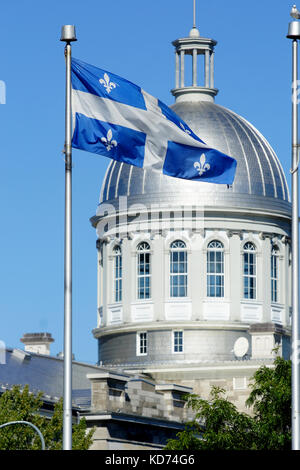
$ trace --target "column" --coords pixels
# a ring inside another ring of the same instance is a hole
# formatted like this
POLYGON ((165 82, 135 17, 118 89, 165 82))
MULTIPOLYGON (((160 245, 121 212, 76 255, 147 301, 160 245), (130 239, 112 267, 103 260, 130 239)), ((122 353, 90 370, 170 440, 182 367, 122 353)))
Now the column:
POLYGON ((229 292, 229 297, 231 302, 230 321, 241 321, 241 305, 242 279, 241 256, 241 243, 240 234, 237 230, 237 232, 228 234, 229 238, 229 278, 224 280, 227 281, 227 288, 229 292))
POLYGON ((131 278, 133 274, 131 270, 131 242, 128 238, 124 238, 122 244, 122 294, 123 316, 123 322, 127 323, 131 321, 131 303, 132 299, 131 294, 131 284, 135 281, 131 278))
POLYGON ((108 250, 108 246, 107 242, 104 242, 102 246, 102 271, 103 275, 102 286, 102 309, 103 319, 104 323, 103 326, 106 326, 108 321, 108 311, 107 306, 108 302, 107 295, 108 294, 107 289, 107 281, 109 276, 108 261, 108 256, 107 252, 108 250))
POLYGON ((212 51, 210 57, 210 88, 214 88, 214 51, 212 51))
POLYGON ((193 49, 193 86, 197 86, 197 49, 193 49))
POLYGON ((97 241, 97 274, 98 272, 97 281, 97 310, 98 314, 97 319, 97 327, 102 326, 103 306, 103 272, 101 254, 101 246, 99 238, 97 241))
POLYGON ((179 88, 179 54, 176 49, 175 54, 175 87, 178 88, 179 88))
POLYGON ((203 301, 206 297, 206 281, 205 277, 206 267, 206 251, 203 250, 204 246, 204 238, 203 240, 204 233, 202 234, 197 234, 194 239, 191 248, 191 255, 189 259, 189 267, 188 267, 190 276, 188 280, 191 294, 189 295, 192 299, 192 321, 199 320, 203 320, 203 301))
POLYGON ((280 303, 284 304, 285 310, 285 318, 282 320, 288 325, 290 325, 290 317, 291 295, 291 266, 289 262, 290 254, 290 247, 289 243, 285 240, 285 244, 283 245, 284 251, 284 267, 282 271, 279 271, 279 275, 281 279, 279 284, 282 289, 280 293, 280 303))
POLYGON ((184 55, 184 50, 182 50, 180 51, 181 65, 181 87, 184 87, 184 57, 185 53, 184 55))
POLYGON ((262 254, 261 265, 259 265, 259 257, 257 256, 258 260, 257 267, 257 299, 263 301, 263 315, 262 322, 271 322, 271 241, 269 237, 263 236, 261 250, 262 254))
POLYGON ((208 88, 209 88, 209 50, 205 50, 205 87, 208 88))
POLYGON ((164 251, 164 237, 155 236, 154 240, 152 242, 153 247, 152 264, 152 299, 154 306, 154 316, 153 321, 165 320, 164 309, 164 292, 165 280, 164 251))

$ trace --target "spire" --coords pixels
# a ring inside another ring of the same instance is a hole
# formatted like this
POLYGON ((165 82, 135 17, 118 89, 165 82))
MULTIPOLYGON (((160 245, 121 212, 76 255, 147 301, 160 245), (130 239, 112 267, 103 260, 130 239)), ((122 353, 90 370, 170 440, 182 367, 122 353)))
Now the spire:
POLYGON ((193 0, 193 27, 190 32, 189 35, 189 37, 200 37, 200 34, 197 28, 196 27, 196 0, 193 0))
POLYGON ((176 70, 175 79, 175 88, 171 91, 177 101, 214 101, 214 98, 218 92, 214 87, 214 47, 217 43, 215 40, 201 37, 199 31, 196 26, 196 0, 193 0, 193 28, 190 30, 189 37, 178 39, 172 42, 175 47, 176 70), (185 55, 192 55, 192 83, 187 86, 185 82, 185 55), (204 79, 202 85, 199 84, 198 69, 198 65, 199 59, 204 55, 204 79))

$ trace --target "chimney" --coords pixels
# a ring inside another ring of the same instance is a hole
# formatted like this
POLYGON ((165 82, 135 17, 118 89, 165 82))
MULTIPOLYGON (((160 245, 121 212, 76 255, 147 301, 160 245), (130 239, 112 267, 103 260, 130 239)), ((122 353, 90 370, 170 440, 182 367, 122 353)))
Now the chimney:
POLYGON ((20 341, 24 343, 26 352, 31 352, 37 354, 50 355, 50 343, 55 342, 50 333, 28 333, 24 334, 20 341))

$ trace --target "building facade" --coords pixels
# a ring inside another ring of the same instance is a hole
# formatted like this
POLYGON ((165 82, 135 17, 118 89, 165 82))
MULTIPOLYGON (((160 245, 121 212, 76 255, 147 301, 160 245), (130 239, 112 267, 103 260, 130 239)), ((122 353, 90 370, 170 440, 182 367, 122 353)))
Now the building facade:
MULTIPOLYGON (((286 179, 278 158, 266 139, 244 118, 213 102, 218 92, 214 85, 214 50, 217 43, 212 39, 201 37, 197 28, 193 27, 188 37, 174 41, 176 67, 173 109, 204 142, 237 160, 237 173, 232 186, 187 181, 177 179, 115 161, 110 163, 103 181, 98 209, 91 221, 97 232, 98 274, 98 321, 93 333, 99 344, 99 365, 147 374, 153 378, 191 386, 195 392, 207 395, 212 384, 221 384, 237 404, 243 408, 242 401, 248 393, 249 380, 259 365, 264 363, 271 365, 274 358, 274 348, 285 357, 289 357, 290 317, 290 243, 291 207, 286 179), (192 56, 192 83, 187 83, 185 68, 188 56, 192 56), (200 69, 204 78, 201 84, 200 69)), ((199 165, 205 165, 200 158, 199 165)))

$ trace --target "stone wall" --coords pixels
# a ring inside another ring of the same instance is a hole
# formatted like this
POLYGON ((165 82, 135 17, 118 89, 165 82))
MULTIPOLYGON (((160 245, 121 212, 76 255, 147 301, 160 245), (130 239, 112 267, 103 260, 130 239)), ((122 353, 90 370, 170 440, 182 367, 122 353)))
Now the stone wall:
POLYGON ((181 385, 169 384, 157 384, 153 381, 139 376, 133 376, 105 371, 94 374, 90 374, 87 376, 91 382, 91 409, 92 413, 101 411, 110 412, 119 412, 151 418, 163 419, 169 421, 184 422, 191 418, 193 413, 185 405, 184 395, 192 392, 192 388, 181 385))

